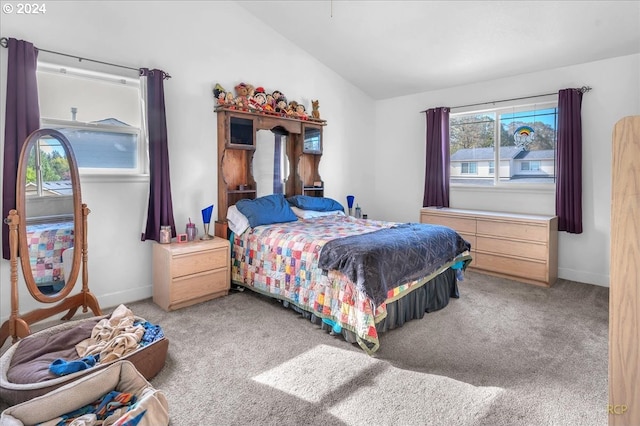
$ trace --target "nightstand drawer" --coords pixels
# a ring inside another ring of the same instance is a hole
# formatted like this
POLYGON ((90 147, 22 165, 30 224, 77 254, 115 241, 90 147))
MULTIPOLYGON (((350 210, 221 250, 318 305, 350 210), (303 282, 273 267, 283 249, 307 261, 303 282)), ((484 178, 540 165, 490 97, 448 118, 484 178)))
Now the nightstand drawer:
POLYGON ((228 290, 230 284, 227 278, 227 270, 222 270, 205 272, 174 280, 171 290, 171 303, 176 304, 188 300, 228 290))
POLYGON ((217 249, 193 253, 176 255, 173 259, 172 277, 178 277, 226 267, 227 257, 227 249, 217 249))

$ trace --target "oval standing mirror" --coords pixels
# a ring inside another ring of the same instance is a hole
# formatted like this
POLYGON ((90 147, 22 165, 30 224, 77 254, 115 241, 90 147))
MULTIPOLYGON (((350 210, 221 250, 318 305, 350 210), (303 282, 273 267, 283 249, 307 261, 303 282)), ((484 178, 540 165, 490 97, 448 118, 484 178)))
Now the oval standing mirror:
POLYGON ((38 301, 46 303, 56 302, 67 296, 73 288, 79 272, 83 237, 81 194, 77 167, 71 146, 63 134, 55 130, 41 129, 32 134, 23 147, 18 172, 16 197, 18 211, 21 216, 21 221, 18 230, 19 250, 24 278, 31 295, 38 301))
POLYGON ((29 325, 66 310, 63 320, 71 319, 80 306, 85 313, 90 308, 96 316, 103 315, 97 300, 88 288, 86 228, 89 209, 81 201, 80 183, 76 161, 71 145, 62 133, 51 129, 40 129, 29 135, 21 150, 16 181, 16 209, 10 211, 5 221, 9 228, 9 235, 11 282, 11 315, 0 327, 0 347, 10 335, 14 343, 19 338, 28 336, 31 332, 29 325), (32 297, 42 303, 61 302, 51 307, 38 309, 24 314, 19 314, 17 262, 19 254, 24 280, 32 297), (82 270, 82 290, 78 293, 68 297, 75 284, 82 270))

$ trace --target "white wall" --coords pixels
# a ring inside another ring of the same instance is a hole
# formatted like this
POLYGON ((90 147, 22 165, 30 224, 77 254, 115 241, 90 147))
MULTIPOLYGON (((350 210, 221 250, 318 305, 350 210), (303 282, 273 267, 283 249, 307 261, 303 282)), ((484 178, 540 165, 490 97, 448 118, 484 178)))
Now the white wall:
MULTIPOLYGON (((614 124, 624 116, 640 114, 640 54, 612 59, 540 72, 444 90, 423 93, 377 102, 376 107, 376 131, 375 184, 363 187, 367 208, 379 218, 403 221, 418 221, 423 198, 426 125, 424 110, 439 106, 458 106, 511 98, 556 92, 561 88, 591 86, 593 90, 584 95, 582 104, 583 156, 583 233, 578 235, 561 232, 559 236, 559 277, 608 287, 609 277, 610 203, 611 187, 611 135, 614 124)), ((451 188, 450 207, 555 215, 555 194, 552 190, 525 194, 514 190, 474 189, 451 188)))
MULTIPOLYGON (((292 44, 232 2, 191 2, 187 1, 139 2, 48 2, 46 15, 33 16, 0 14, 2 36, 31 41, 36 47, 134 67, 161 68, 172 76, 165 84, 165 94, 174 214, 178 229, 183 228, 189 217, 201 226, 201 209, 213 203, 217 218, 217 127, 212 90, 216 82, 229 90, 241 81, 264 87, 267 91, 280 90, 290 99, 305 103, 310 111, 310 99, 319 99, 321 117, 329 122, 324 131, 324 155, 320 165, 320 173, 328 189, 326 195, 340 200, 368 177, 359 173, 357 161, 368 159, 360 153, 366 148, 371 161, 374 129, 370 124, 374 112, 372 100, 326 67, 292 44)), ((148 180, 144 177, 128 179, 100 179, 81 177, 83 200, 91 210, 88 233, 89 285, 102 306, 109 307, 151 296, 151 242, 141 242, 140 237, 147 200, 148 180)), ((0 263, 0 320, 5 321, 10 313, 9 262, 3 259, 0 263)), ((0 136, 4 145, 7 49, 0 49, 0 136)), ((44 306, 33 302, 23 283, 20 287, 20 312, 44 306)))

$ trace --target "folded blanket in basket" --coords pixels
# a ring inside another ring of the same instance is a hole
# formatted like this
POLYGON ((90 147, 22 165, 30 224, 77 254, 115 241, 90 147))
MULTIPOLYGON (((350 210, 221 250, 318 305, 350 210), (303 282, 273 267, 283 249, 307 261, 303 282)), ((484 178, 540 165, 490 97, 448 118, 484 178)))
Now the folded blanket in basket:
POLYGON ((98 322, 92 331, 91 337, 77 344, 76 347, 79 357, 83 358, 89 355, 99 355, 101 363, 107 363, 122 357, 138 348, 139 343, 145 333, 145 327, 139 324, 135 324, 135 318, 132 311, 124 305, 120 305, 114 311, 111 316, 98 322))

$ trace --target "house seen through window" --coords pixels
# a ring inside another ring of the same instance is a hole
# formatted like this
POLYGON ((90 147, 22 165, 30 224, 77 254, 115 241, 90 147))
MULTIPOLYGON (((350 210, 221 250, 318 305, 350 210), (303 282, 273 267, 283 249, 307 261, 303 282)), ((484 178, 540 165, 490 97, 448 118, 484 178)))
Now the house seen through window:
POLYGON ((497 108, 480 112, 450 114, 450 184, 494 186, 521 184, 553 184, 555 180, 556 156, 557 102, 530 106, 497 108))
POLYGON ((37 74, 41 121, 41 127, 56 129, 65 135, 71 144, 81 174, 140 174, 146 172, 146 147, 142 130, 141 93, 139 80, 131 75, 127 76, 109 74, 39 61, 37 74))

